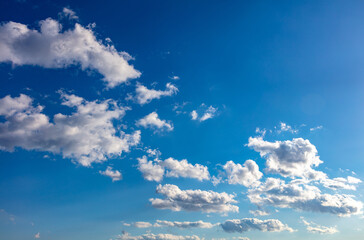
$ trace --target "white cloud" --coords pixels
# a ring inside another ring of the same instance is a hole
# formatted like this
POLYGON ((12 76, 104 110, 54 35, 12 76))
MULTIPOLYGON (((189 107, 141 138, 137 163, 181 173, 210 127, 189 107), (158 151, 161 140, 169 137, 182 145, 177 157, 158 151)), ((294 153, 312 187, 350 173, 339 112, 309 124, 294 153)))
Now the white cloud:
POLYGON ((214 117, 217 110, 218 109, 211 106, 205 111, 205 112, 200 119, 201 122, 214 117))
POLYGON ((170 77, 170 79, 175 80, 179 80, 180 78, 180 77, 175 75, 175 76, 170 77))
POLYGON ((254 185, 260 184, 259 180, 263 175, 259 170, 259 166, 252 160, 247 160, 243 165, 243 166, 239 164, 236 164, 232 161, 228 161, 223 167, 226 173, 228 179, 228 183, 231 184, 240 184, 247 187, 254 185))
POLYGON ((143 222, 139 221, 141 222, 135 222, 133 225, 137 228, 149 228, 153 226, 154 225, 148 222, 143 222))
POLYGON ((329 227, 317 225, 317 224, 313 222, 310 222, 306 221, 302 216, 301 219, 304 224, 305 224, 307 231, 312 232, 310 233, 328 234, 333 234, 339 232, 336 227, 329 227))
POLYGON ((106 170, 104 171, 99 171, 100 174, 106 176, 110 177, 114 183, 115 180, 116 181, 118 181, 122 179, 122 174, 117 170, 113 170, 112 167, 108 166, 106 170))
POLYGON ((158 184, 156 192, 165 196, 165 199, 151 198, 150 201, 153 207, 160 209, 169 209, 173 211, 200 211, 209 213, 210 212, 218 212, 222 213, 233 212, 238 212, 239 210, 238 206, 232 205, 237 202, 234 199, 234 195, 225 193, 225 192, 220 193, 211 191, 195 190, 183 190, 179 189, 176 185, 167 184, 163 186, 158 184))
POLYGON ((248 146, 258 152, 259 152, 262 157, 266 158, 266 170, 270 173, 280 174, 285 177, 301 177, 311 179, 322 179, 327 178, 326 174, 320 171, 317 171, 311 168, 316 167, 322 162, 317 154, 318 154, 316 147, 307 140, 300 138, 295 138, 291 141, 278 141, 272 142, 264 141, 263 138, 259 137, 254 138, 250 136, 248 146))
POLYGON ((198 116, 197 112, 194 110, 191 112, 191 119, 193 120, 197 120, 198 116))
POLYGON ((157 163, 153 163, 152 161, 148 161, 146 156, 141 157, 143 158, 138 158, 138 170, 142 172, 144 179, 148 180, 149 181, 153 181, 160 182, 163 178, 165 170, 164 167, 161 166, 157 163))
POLYGON ((248 197, 251 202, 259 207, 273 206, 283 208, 291 208, 299 210, 314 212, 329 213, 341 216, 357 215, 362 213, 363 203, 354 199, 353 196, 344 194, 330 194, 322 193, 318 187, 307 184, 307 181, 298 180, 294 180, 286 184, 283 180, 274 178, 267 178, 266 181, 257 187, 248 190, 248 197))
POLYGON ((268 211, 262 210, 251 210, 248 212, 255 216, 266 216, 270 214, 268 211))
POLYGON ((170 158, 163 160, 156 159, 153 161, 148 161, 146 156, 141 157, 143 158, 138 158, 138 169, 142 172, 143 176, 146 180, 160 182, 164 177, 173 177, 177 178, 181 177, 186 178, 192 178, 197 179, 200 181, 205 180, 209 180, 210 176, 207 167, 199 164, 192 165, 186 160, 178 160, 170 158))
POLYGON ((312 132, 318 130, 324 129, 323 128, 323 126, 321 125, 316 127, 310 128, 311 133, 312 132))
POLYGON ((76 14, 72 9, 65 7, 64 7, 62 11, 59 15, 62 17, 64 17, 68 18, 72 20, 78 20, 78 16, 76 14))
POLYGON ((40 233, 39 232, 35 234, 34 237, 36 239, 40 239, 40 233))
POLYGON ((205 104, 202 104, 199 110, 193 110, 191 113, 191 119, 193 120, 197 120, 201 122, 205 121, 214 117, 215 117, 217 112, 218 108, 216 108, 212 106, 209 106, 207 109, 205 104))
POLYGON ((178 92, 178 88, 174 85, 170 83, 168 83, 166 84, 166 88, 163 92, 163 90, 159 90, 149 89, 146 87, 140 84, 137 85, 136 92, 136 100, 139 104, 143 105, 149 103, 154 99, 159 99, 164 96, 171 96, 177 93, 178 92))
POLYGON ((15 147, 20 147, 27 150, 33 150, 44 151, 61 154, 65 158, 70 158, 85 166, 89 166, 94 162, 99 162, 106 161, 107 158, 119 156, 124 152, 128 152, 131 146, 137 145, 140 140, 140 131, 136 131, 132 134, 126 134, 121 131, 117 132, 113 124, 113 120, 120 120, 125 113, 125 108, 118 106, 116 102, 112 100, 98 101, 87 101, 82 98, 72 95, 62 94, 63 103, 61 104, 77 110, 70 115, 66 115, 59 113, 53 116, 53 122, 50 121, 49 117, 42 113, 43 107, 39 106, 33 107, 32 100, 29 96, 23 95, 13 98, 10 95, 0 99, 0 115, 4 117, 5 121, 0 123, 0 150, 13 151, 15 147))
POLYGON ((295 129, 291 127, 292 126, 285 124, 287 123, 280 122, 280 125, 278 130, 277 131, 278 134, 282 132, 298 133, 298 129, 295 129))
POLYGON ((286 231, 293 232, 294 230, 287 225, 276 219, 272 219, 262 220, 254 218, 245 218, 241 219, 236 219, 228 220, 221 224, 222 229, 227 232, 231 233, 235 232, 239 232, 240 233, 252 230, 257 230, 265 232, 269 231, 270 232, 277 232, 286 231))
POLYGON ((348 176, 347 178, 337 177, 339 178, 329 179, 323 179, 320 181, 323 185, 324 187, 335 190, 340 189, 352 190, 356 190, 356 186, 352 185, 354 184, 358 184, 362 182, 360 179, 354 177, 348 176))
POLYGON ((208 229, 213 227, 217 225, 209 222, 199 221, 192 222, 184 221, 186 222, 171 221, 157 220, 157 223, 153 226, 160 227, 171 227, 184 228, 182 229, 189 228, 206 228, 208 229))
POLYGON ((138 120, 136 124, 139 126, 143 126, 145 128, 152 128, 160 130, 172 131, 174 129, 173 125, 165 120, 161 120, 156 112, 152 112, 143 118, 139 120, 138 120))
POLYGON ((130 233, 124 232, 123 233, 123 234, 119 236, 118 235, 118 239, 125 240, 200 240, 200 238, 199 237, 195 235, 189 236, 185 236, 169 234, 157 234, 149 233, 137 236, 132 236, 128 234, 130 233))
MULTIPOLYGON (((98 71, 101 74, 108 87, 114 87, 131 79, 137 78, 141 75, 139 71, 135 70, 133 66, 128 63, 130 56, 124 52, 118 52, 113 45, 105 45, 97 39, 92 29, 84 27, 76 23, 72 29, 63 30, 60 22, 51 18, 48 18, 39 22, 40 26, 39 30, 33 29, 29 29, 27 25, 10 21, 0 26, 0 62, 9 62, 16 66, 27 65, 40 66, 46 68, 66 68, 72 66, 80 66, 82 70, 89 69, 98 71)), ((62 14, 69 19, 76 19, 77 17, 71 9, 64 8, 62 14)))

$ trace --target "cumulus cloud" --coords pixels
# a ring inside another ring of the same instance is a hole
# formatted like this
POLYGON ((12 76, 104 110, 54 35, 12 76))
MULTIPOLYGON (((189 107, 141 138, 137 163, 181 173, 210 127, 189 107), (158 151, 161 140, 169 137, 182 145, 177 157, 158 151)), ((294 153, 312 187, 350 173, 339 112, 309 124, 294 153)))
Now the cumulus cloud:
POLYGON ((157 223, 153 226, 162 227, 174 227, 186 229, 187 228, 211 228, 215 226, 217 225, 209 222, 199 221, 192 222, 186 221, 185 222, 171 221, 157 220, 157 223))
POLYGON ((141 173, 142 172, 144 179, 148 180, 149 181, 154 181, 159 182, 163 179, 165 171, 164 167, 161 166, 157 163, 152 162, 154 161, 148 161, 147 157, 145 156, 141 157, 143 158, 138 158, 138 169, 141 173))
POLYGON ((137 85, 136 92, 136 100, 139 104, 143 105, 149 103, 154 99, 159 99, 164 96, 171 96, 177 93, 178 92, 178 88, 174 85, 170 83, 168 83, 166 84, 166 88, 164 91, 162 90, 149 89, 146 87, 140 84, 137 85))
POLYGON ((195 190, 183 190, 179 189, 176 185, 167 184, 163 186, 158 184, 156 192, 165 196, 165 199, 151 198, 150 201, 153 207, 160 209, 169 209, 173 211, 200 211, 209 213, 210 212, 218 212, 222 213, 233 212, 238 212, 239 208, 233 204, 237 202, 234 198, 235 196, 224 192, 220 193, 211 191, 195 190))
POLYGON ((240 184, 247 187, 259 184, 259 180, 263 175, 259 170, 259 166, 252 160, 247 160, 243 165, 239 164, 236 164, 232 161, 228 161, 223 167, 226 173, 228 179, 228 183, 231 184, 240 184))
POLYGON ((291 208, 299 210, 314 212, 329 213, 341 216, 347 216, 360 214, 362 213, 363 203, 354 199, 353 196, 344 194, 332 194, 322 193, 318 187, 307 184, 307 181, 299 180, 294 180, 288 183, 280 179, 271 178, 267 178, 266 181, 257 187, 248 190, 248 197, 250 201, 258 206, 258 207, 271 206, 283 208, 291 208))
POLYGON ((119 238, 116 239, 125 240, 200 240, 200 238, 199 237, 195 235, 189 236, 185 236, 169 234, 157 234, 149 233, 137 236, 132 236, 128 234, 130 233, 124 232, 123 233, 123 234, 117 237, 119 238))
POLYGON ((15 147, 20 147, 27 150, 32 150, 45 151, 60 154, 65 158, 69 158, 76 161, 84 166, 90 166, 92 163, 105 161, 109 158, 119 156, 124 152, 128 152, 131 146, 137 145, 140 140, 140 131, 136 131, 132 134, 126 134, 121 131, 117 132, 113 124, 113 120, 119 120, 124 116, 126 108, 120 107, 114 100, 96 101, 89 101, 74 95, 62 94, 62 104, 75 110, 72 114, 66 115, 59 113, 53 116, 53 122, 51 122, 48 116, 42 113, 43 106, 33 106, 33 99, 26 95, 22 94, 18 97, 12 97, 9 95, 0 100, 0 116, 4 117, 4 121, 0 123, 0 150, 13 151, 15 147))
POLYGON ((201 122, 205 121, 214 117, 215 117, 217 112, 218 108, 216 108, 212 106, 207 107, 205 104, 202 104, 199 110, 193 110, 191 113, 191 119, 193 120, 197 120, 201 122))
POLYGON ((72 9, 65 7, 64 7, 62 11, 59 15, 62 17, 64 17, 75 20, 78 20, 78 16, 76 14, 72 9))
POLYGON ((113 170, 112 167, 108 166, 106 170, 104 171, 99 171, 100 174, 106 176, 110 177, 114 183, 115 180, 116 181, 118 181, 122 179, 122 174, 117 170, 113 170))
MULTIPOLYGON (((52 18, 48 18, 39 22, 39 29, 30 29, 27 25, 10 21, 0 26, 0 62, 6 62, 11 63, 16 66, 27 65, 39 66, 46 68, 66 68, 72 66, 79 66, 83 70, 88 69, 95 70, 101 74, 108 87, 114 87, 131 79, 137 78, 142 74, 127 62, 131 58, 126 52, 118 52, 113 45, 104 45, 101 41, 97 39, 92 29, 84 27, 77 22, 72 29, 64 29, 60 22, 52 18)), ((64 7, 62 15, 70 19, 76 19, 77 17, 72 10, 64 7)))
POLYGON ((207 167, 199 164, 191 165, 188 161, 184 159, 180 161, 172 158, 169 158, 164 160, 154 159, 154 161, 148 161, 146 156, 141 157, 143 158, 138 158, 138 168, 142 173, 144 178, 149 181, 155 181, 160 182, 164 177, 173 177, 177 178, 181 177, 186 178, 192 178, 197 179, 200 181, 205 180, 209 180, 210 176, 207 167))
POLYGON ((254 218, 245 218, 241 219, 236 219, 228 220, 221 224, 222 229, 226 232, 232 233, 234 232, 238 232, 240 233, 252 230, 257 230, 265 232, 269 231, 270 232, 277 232, 286 231, 293 232, 294 230, 287 225, 276 219, 272 219, 262 220, 254 218))
POLYGON ((312 232, 310 233, 327 234, 333 234, 339 232, 336 227, 331 227, 321 226, 313 222, 310 222, 306 221, 302 216, 301 219, 302 221, 306 227, 307 231, 312 232))
POLYGON ((137 126, 141 126, 145 128, 149 128, 156 129, 163 131, 163 130, 167 131, 171 131, 174 129, 173 125, 165 120, 161 120, 156 112, 152 112, 143 118, 137 121, 137 126))
POLYGON ((295 138, 291 141, 280 141, 270 142, 266 141, 261 137, 250 137, 249 140, 248 146, 258 152, 259 152, 262 157, 266 158, 266 170, 270 173, 280 174, 285 177, 300 177, 310 179, 322 179, 327 178, 326 174, 320 171, 316 171, 311 167, 317 167, 322 162, 317 154, 318 154, 316 147, 307 140, 300 138, 295 138))

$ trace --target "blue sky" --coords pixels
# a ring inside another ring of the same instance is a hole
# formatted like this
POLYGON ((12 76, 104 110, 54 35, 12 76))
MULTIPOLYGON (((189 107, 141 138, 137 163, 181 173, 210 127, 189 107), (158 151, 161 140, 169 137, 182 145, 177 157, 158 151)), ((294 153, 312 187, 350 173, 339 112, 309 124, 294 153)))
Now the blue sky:
POLYGON ((73 240, 223 239, 261 240, 266 239, 359 239, 363 234, 363 224, 364 126, 364 92, 363 1, 101 1, 8 1, 0 2, 0 238, 8 240, 32 239, 73 240))

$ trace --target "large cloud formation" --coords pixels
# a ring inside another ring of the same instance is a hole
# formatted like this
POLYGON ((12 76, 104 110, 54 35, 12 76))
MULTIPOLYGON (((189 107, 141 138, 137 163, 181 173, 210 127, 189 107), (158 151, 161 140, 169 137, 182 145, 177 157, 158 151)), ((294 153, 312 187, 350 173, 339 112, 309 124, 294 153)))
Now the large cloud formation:
POLYGON ((18 97, 12 97, 9 95, 0 100, 0 116, 4 117, 5 121, 0 123, 0 150, 13 151, 15 147, 20 147, 27 150, 34 150, 45 151, 60 154, 65 158, 70 158, 85 166, 89 166, 94 162, 99 162, 106 161, 107 158, 120 156, 124 152, 128 152, 131 146, 137 145, 140 140, 140 131, 136 131, 132 134, 126 134, 121 131, 117 132, 113 124, 113 120, 119 120, 124 116, 126 108, 120 107, 114 100, 96 101, 87 101, 81 97, 62 93, 62 104, 76 110, 70 115, 66 115, 59 113, 53 116, 53 122, 42 112, 43 106, 33 106, 33 99, 26 95, 22 94, 18 97))
POLYGON ((266 181, 259 186, 248 190, 248 197, 250 201, 260 207, 269 206, 284 208, 291 208, 299 210, 334 214, 340 216, 347 216, 360 214, 362 213, 363 203, 354 199, 351 195, 341 194, 332 194, 322 193, 318 187, 307 184, 307 182, 302 180, 294 180, 288 183, 280 179, 272 178, 267 178, 266 181))
POLYGON ((75 24, 73 29, 62 30, 63 26, 58 20, 48 18, 39 22, 40 30, 31 29, 25 24, 13 22, 8 22, 0 26, 0 62, 8 62, 17 65, 31 65, 40 66, 46 68, 65 68, 71 66, 80 66, 83 70, 88 69, 95 70, 105 77, 102 79, 106 82, 108 87, 114 87, 131 79, 137 78, 142 74, 127 62, 131 58, 126 52, 118 52, 113 45, 105 45, 99 40, 97 40, 92 28, 86 28, 77 23, 75 24))
POLYGON ((209 213, 210 212, 218 212, 222 213, 233 212, 238 212, 239 208, 233 204, 237 202, 234 198, 235 196, 224 192, 220 193, 211 191, 193 190, 183 190, 179 189, 176 185, 167 184, 163 186, 158 184, 157 188, 157 193, 164 195, 166 199, 152 198, 151 197, 150 201, 153 207, 160 209, 169 209, 173 211, 200 211, 209 213))
POLYGON ((149 181, 155 181, 160 182, 164 177, 173 177, 177 178, 181 177, 186 178, 192 178, 200 180, 198 181, 206 180, 210 180, 210 175, 207 167, 202 165, 198 164, 193 165, 184 159, 180 161, 172 158, 170 158, 163 160, 156 159, 153 161, 148 161, 146 156, 141 157, 143 158, 138 158, 138 168, 142 173, 144 178, 149 181))
POLYGON ((307 140, 300 138, 295 138, 291 141, 280 141, 270 142, 266 141, 261 137, 251 137, 250 136, 248 146, 261 154, 260 155, 266 159, 267 172, 281 175, 285 177, 300 177, 310 179, 322 179, 327 177, 325 173, 312 169, 322 163, 322 162, 317 154, 318 153, 316 147, 307 140))
POLYGON ((231 233, 236 232, 242 233, 251 230, 257 230, 265 232, 269 231, 270 232, 277 232, 286 231, 293 232, 294 230, 287 225, 276 219, 272 219, 262 220, 254 218, 246 218, 242 219, 237 219, 227 220, 223 223, 221 225, 222 229, 227 232, 231 233))

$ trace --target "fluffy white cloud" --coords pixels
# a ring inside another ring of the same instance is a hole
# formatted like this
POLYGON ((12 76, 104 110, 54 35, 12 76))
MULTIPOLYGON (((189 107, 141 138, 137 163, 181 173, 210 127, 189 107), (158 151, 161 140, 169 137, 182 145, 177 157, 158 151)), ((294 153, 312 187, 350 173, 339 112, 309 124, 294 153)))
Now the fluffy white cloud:
POLYGON ((353 184, 357 184, 363 182, 359 179, 354 177, 348 176, 347 178, 337 177, 339 178, 329 179, 322 179, 321 182, 322 183, 324 187, 335 190, 340 189, 352 190, 356 190, 356 186, 353 184))
POLYGON ((329 213, 341 216, 348 216, 362 213, 363 203, 354 199, 353 196, 342 194, 330 194, 322 193, 318 187, 310 185, 305 181, 299 180, 294 180, 286 184, 282 179, 268 178, 266 181, 257 187, 248 190, 248 199, 259 207, 271 206, 283 208, 291 208, 299 210, 315 212, 329 213))
POLYGON ((327 234, 333 234, 338 232, 337 228, 335 227, 329 227, 317 225, 316 223, 306 221, 303 217, 301 217, 302 221, 305 225, 307 230, 308 231, 312 233, 327 234))
MULTIPOLYGON (((14 65, 29 65, 40 66, 46 68, 66 68, 72 66, 80 66, 83 70, 88 69, 95 70, 105 77, 102 79, 106 82, 108 87, 114 87, 125 82, 129 79, 137 78, 142 74, 127 62, 131 58, 126 52, 118 52, 113 45, 104 45, 101 41, 97 39, 92 29, 84 27, 76 23, 72 29, 62 30, 63 26, 56 19, 48 18, 39 22, 41 29, 30 29, 27 25, 10 21, 0 26, 0 62, 8 62, 14 65)), ((72 10, 65 8, 62 14, 69 19, 74 19, 77 17, 72 10)))
POLYGON ((189 236, 185 236, 169 234, 157 234, 149 233, 137 236, 132 236, 128 234, 130 233, 124 232, 123 233, 123 234, 119 236, 118 235, 118 239, 125 240, 200 240, 200 238, 199 237, 195 235, 189 236))
POLYGON ((161 120, 156 112, 152 112, 143 118, 138 120, 136 124, 139 126, 143 126, 145 128, 151 128, 161 130, 171 131, 174 129, 172 124, 168 122, 165 120, 161 120))
POLYGON ((216 114, 217 110, 219 109, 212 106, 208 106, 210 107, 206 108, 207 106, 204 104, 202 104, 199 111, 195 110, 194 109, 191 113, 191 119, 193 120, 197 120, 201 122, 205 121, 212 118, 216 116, 216 114))
POLYGON ((107 158, 119 156, 124 152, 128 152, 131 146, 137 145, 140 140, 140 131, 136 131, 132 134, 126 134, 121 131, 117 132, 112 121, 121 119, 125 113, 125 109, 112 100, 98 101, 87 101, 82 98, 72 95, 62 94, 63 103, 61 104, 77 110, 70 115, 66 115, 59 113, 53 116, 53 122, 50 121, 48 116, 42 113, 43 107, 39 106, 33 107, 32 100, 29 96, 23 95, 13 98, 10 95, 0 99, 0 115, 6 119, 0 123, 0 150, 13 151, 16 146, 28 150, 46 151, 61 154, 65 158, 70 158, 78 162, 84 166, 89 166, 94 162, 99 162, 106 161, 107 158))
POLYGON ((248 146, 258 152, 259 152, 262 157, 266 158, 267 171, 270 173, 274 173, 279 174, 285 177, 301 177, 311 179, 322 179, 327 178, 326 174, 320 171, 316 171, 311 167, 317 167, 322 162, 317 154, 318 153, 316 147, 307 140, 300 138, 295 138, 291 141, 281 141, 269 142, 260 137, 255 138, 251 137, 250 136, 248 146))
POLYGON ((277 232, 286 231, 293 232, 294 230, 287 225, 276 219, 272 219, 262 220, 254 218, 244 218, 242 219, 236 219, 228 220, 221 224, 222 229, 227 232, 231 233, 236 232, 242 233, 251 230, 257 230, 265 232, 269 231, 270 232, 277 232))
POLYGON ((100 174, 106 176, 110 177, 114 183, 115 180, 116 181, 118 181, 122 179, 122 174, 117 170, 113 170, 112 167, 108 166, 106 170, 104 171, 99 171, 100 174))
POLYGON ((226 173, 228 180, 229 184, 239 184, 243 185, 247 187, 259 184, 259 180, 263 175, 259 170, 259 166, 252 160, 247 160, 243 165, 243 166, 239 164, 236 164, 232 161, 228 161, 223 167, 226 173))
POLYGON ((168 227, 187 228, 211 228, 215 226, 217 225, 209 222, 200 221, 190 222, 187 221, 183 222, 173 221, 169 221, 157 220, 157 223, 153 226, 162 227, 168 227))
POLYGON ((138 158, 138 168, 142 173, 144 178, 149 181, 155 181, 160 182, 164 177, 173 177, 177 178, 181 177, 186 178, 192 178, 197 179, 200 181, 205 180, 209 180, 210 176, 207 167, 199 164, 192 165, 186 160, 178 160, 170 158, 164 160, 154 159, 154 161, 148 161, 146 156, 141 157, 143 158, 138 158))
POLYGON ((164 96, 171 96, 177 93, 178 92, 178 88, 172 84, 171 83, 167 83, 166 85, 166 89, 164 91, 162 90, 149 89, 146 87, 140 84, 137 85, 136 92, 136 100, 139 104, 143 105, 144 104, 149 103, 154 99, 159 99, 164 96))
POLYGON ((144 179, 148 180, 149 181, 154 181, 159 182, 163 179, 165 171, 164 167, 161 166, 157 163, 152 162, 154 161, 148 161, 147 157, 145 156, 141 157, 143 158, 138 158, 138 169, 141 173, 142 172, 144 179))
POLYGON ((183 190, 179 189, 176 185, 167 184, 163 186, 158 184, 156 192, 165 196, 165 199, 151 198, 150 201, 153 207, 160 209, 169 209, 173 211, 200 211, 209 213, 210 212, 218 212, 222 213, 233 212, 238 212, 239 208, 233 204, 237 202, 234 198, 235 196, 224 192, 220 193, 211 191, 195 190, 183 190))

